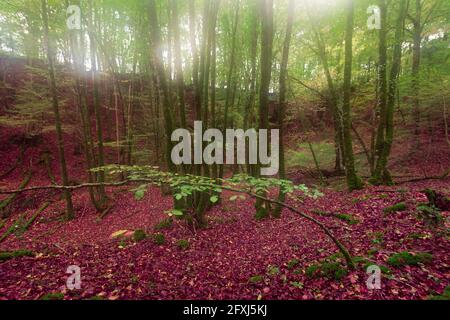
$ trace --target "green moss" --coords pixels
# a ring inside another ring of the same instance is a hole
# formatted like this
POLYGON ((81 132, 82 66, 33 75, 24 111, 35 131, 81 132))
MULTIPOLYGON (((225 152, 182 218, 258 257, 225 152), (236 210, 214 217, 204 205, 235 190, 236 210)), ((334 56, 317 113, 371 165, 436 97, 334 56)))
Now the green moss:
POLYGON ((393 254, 389 257, 387 261, 390 265, 397 267, 403 266, 406 265, 417 265, 420 263, 426 264, 431 262, 433 258, 431 254, 429 253, 423 252, 415 253, 415 254, 405 251, 402 252, 393 254))
POLYGON ((295 276, 296 275, 303 274, 303 270, 300 268, 296 269, 292 272, 295 276))
POLYGON ((384 208, 384 210, 383 210, 385 214, 393 213, 394 212, 405 211, 407 208, 406 204, 404 202, 400 202, 400 203, 395 204, 391 206, 384 208))
POLYGON ((287 267, 288 269, 292 269, 299 264, 299 260, 295 259, 291 259, 291 260, 287 262, 287 267))
POLYGON ((87 300, 104 300, 106 299, 102 296, 100 296, 96 295, 96 296, 91 297, 87 300))
POLYGON ((426 237, 426 235, 425 234, 417 233, 412 233, 408 235, 408 238, 415 239, 425 239, 426 237))
POLYGON ((133 234, 133 238, 135 242, 138 242, 144 240, 147 236, 144 230, 140 229, 136 230, 135 230, 133 234))
POLYGON ((372 248, 373 249, 369 249, 367 252, 367 255, 371 256, 377 253, 378 253, 378 249, 372 248))
POLYGON ((304 285, 303 283, 295 281, 290 282, 291 285, 296 288, 303 289, 304 285))
POLYGON ((374 239, 372 239, 372 243, 375 244, 382 244, 384 241, 384 236, 383 232, 374 232, 373 234, 372 232, 372 237, 373 235, 374 239))
POLYGON ((316 264, 309 266, 306 270, 306 275, 311 278, 316 278, 321 277, 331 279, 339 280, 343 278, 343 277, 347 275, 347 270, 343 267, 341 263, 337 262, 321 262, 323 263, 316 264))
POLYGON ((435 226, 442 225, 444 221, 444 219, 439 209, 432 205, 429 205, 424 204, 417 206, 416 211, 418 215, 418 217, 424 221, 427 225, 435 226))
POLYGON ((40 300, 63 300, 64 298, 64 294, 62 293, 48 293, 41 297, 40 300))
POLYGON ((156 230, 170 229, 173 225, 173 220, 170 218, 166 218, 157 223, 154 227, 155 231, 156 230))
POLYGON ((258 283, 263 281, 263 276, 261 275, 257 275, 250 277, 248 281, 251 283, 258 283))
POLYGON ((353 262, 356 264, 360 264, 369 262, 368 261, 368 259, 364 257, 358 256, 354 257, 353 258, 353 262))
POLYGON ((20 257, 27 256, 31 257, 35 255, 34 254, 32 251, 24 249, 20 249, 22 250, 10 251, 0 252, 0 261, 4 261, 15 258, 20 257))
POLYGON ((441 295, 437 294, 431 295, 426 299, 431 300, 450 300, 450 286, 447 286, 444 290, 442 294, 441 295))
POLYGON ((353 217, 352 215, 348 214, 336 214, 335 217, 343 221, 344 221, 349 224, 352 225, 359 223, 359 220, 353 217))
POLYGON ((258 207, 254 216, 255 219, 259 221, 259 220, 263 220, 269 217, 269 212, 266 208, 262 207, 258 207))
POLYGON ((164 234, 160 233, 156 233, 152 235, 154 243, 158 245, 162 245, 165 244, 165 238, 164 234))
POLYGON ((132 275, 130 281, 132 284, 137 284, 139 281, 139 277, 136 275, 132 275))
POLYGON ((267 269, 267 271, 268 275, 273 276, 280 273, 280 271, 278 267, 277 266, 269 265, 267 269))
POLYGON ((311 212, 317 215, 322 216, 326 216, 330 215, 329 213, 323 210, 319 209, 315 209, 311 210, 311 212))
POLYGON ((189 241, 184 239, 181 239, 177 241, 176 244, 180 249, 184 250, 188 249, 190 245, 189 241))

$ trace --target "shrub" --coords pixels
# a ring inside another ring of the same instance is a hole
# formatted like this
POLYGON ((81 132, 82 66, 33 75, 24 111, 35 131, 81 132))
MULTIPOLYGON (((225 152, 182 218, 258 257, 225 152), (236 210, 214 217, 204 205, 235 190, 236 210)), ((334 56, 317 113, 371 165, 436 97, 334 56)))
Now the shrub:
POLYGON ((299 264, 299 261, 296 259, 291 259, 291 260, 287 262, 287 267, 288 269, 292 269, 299 264))
POLYGON ((170 218, 166 218, 157 223, 154 227, 155 230, 169 229, 171 228, 173 224, 173 220, 170 218))
POLYGON ((165 238, 164 234, 160 233, 157 233, 153 234, 153 239, 154 243, 158 245, 162 245, 165 244, 165 238))
POLYGON ((444 220, 439 209, 432 205, 422 205, 424 204, 417 206, 416 211, 420 219, 421 219, 427 224, 433 226, 437 226, 443 223, 444 220))
POLYGON ((190 245, 189 241, 184 239, 181 239, 177 241, 176 244, 180 249, 184 250, 188 249, 190 245))
POLYGON ((402 252, 393 254, 389 257, 387 261, 390 265, 397 267, 407 265, 418 265, 419 263, 423 263, 423 264, 431 262, 433 257, 430 253, 423 252, 415 253, 415 254, 405 251, 402 252))
POLYGON ((135 242, 138 242, 144 240, 147 236, 144 230, 140 229, 136 230, 135 230, 133 234, 133 238, 135 242))
POLYGON ((405 211, 407 208, 406 204, 404 202, 400 202, 400 203, 395 204, 391 206, 384 208, 384 213, 387 214, 400 211, 405 211))

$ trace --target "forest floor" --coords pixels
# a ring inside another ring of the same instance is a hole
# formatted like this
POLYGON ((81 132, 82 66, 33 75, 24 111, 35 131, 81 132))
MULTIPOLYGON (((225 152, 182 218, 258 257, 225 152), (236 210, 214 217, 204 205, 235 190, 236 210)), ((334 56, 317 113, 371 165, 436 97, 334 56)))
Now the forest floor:
MULTIPOLYGON (((269 299, 425 299, 433 295, 440 295, 450 283, 449 238, 449 212, 441 212, 444 221, 439 227, 431 226, 417 216, 417 207, 427 201, 422 189, 431 188, 450 195, 450 177, 443 180, 427 180, 387 187, 368 186, 363 190, 350 193, 333 187, 321 188, 324 196, 317 199, 298 198, 291 204, 327 225, 348 248, 357 263, 357 269, 349 272, 345 268, 335 246, 315 225, 288 211, 283 211, 281 219, 254 220, 253 200, 245 199, 230 200, 231 193, 225 193, 223 202, 208 213, 208 228, 194 232, 177 219, 169 223, 164 211, 171 208, 172 200, 155 188, 150 189, 142 200, 137 201, 127 187, 108 189, 114 206, 102 220, 90 204, 88 193, 84 190, 74 192, 76 218, 68 223, 61 220, 64 202, 49 190, 20 195, 11 207, 12 216, 0 222, 0 236, 13 226, 14 232, 0 243, 0 252, 26 248, 34 253, 30 256, 18 257, 0 262, 0 299, 269 299), (366 285, 366 267, 371 264, 382 266, 381 289, 369 290, 366 285), (67 268, 74 264, 81 268, 81 289, 70 290, 66 288, 67 268), (149 236, 141 242, 110 237, 117 231, 143 229, 149 236), (391 255, 405 251, 426 259, 408 265, 403 258, 397 266, 391 255), (32 216, 43 202, 52 201, 28 230, 21 230, 21 224, 32 216), (385 208, 403 202, 404 208, 385 214, 385 208)), ((422 177, 424 165, 430 175, 441 173, 443 168, 449 165, 449 155, 435 143, 436 149, 429 152, 429 164, 423 154, 416 159, 396 154, 395 165, 399 173, 408 161, 409 174, 422 177)), ((54 137, 49 134, 38 144, 27 149, 24 164, 32 163, 33 174, 30 186, 51 183, 44 165, 38 163, 43 145, 56 155, 54 137)), ((16 133, 3 129, 0 138, 2 143, 0 172, 5 172, 18 157, 19 150, 7 142, 16 133)), ((83 157, 75 153, 69 136, 66 147, 72 180, 84 181, 83 157)), ((0 182, 0 189, 15 189, 23 178, 23 167, 19 167, 0 182)), ((54 174, 58 173, 57 161, 53 159, 51 167, 54 174)), ((331 184, 338 185, 343 182, 340 177, 331 184)), ((292 176, 292 180, 301 181, 301 176, 292 176)))

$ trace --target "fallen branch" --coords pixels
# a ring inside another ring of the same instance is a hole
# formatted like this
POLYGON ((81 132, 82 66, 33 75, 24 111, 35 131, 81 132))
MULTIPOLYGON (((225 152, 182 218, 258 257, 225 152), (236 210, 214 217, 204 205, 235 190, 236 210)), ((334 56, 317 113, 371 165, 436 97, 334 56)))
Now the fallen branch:
POLYGON ((33 215, 25 224, 23 227, 24 230, 28 230, 31 225, 33 224, 36 219, 51 203, 52 202, 47 202, 43 204, 33 215))
POLYGON ((16 230, 18 226, 20 221, 23 219, 24 215, 23 213, 18 219, 14 221, 11 225, 5 232, 1 237, 0 235, 0 243, 2 242, 11 234, 16 230))
POLYGON ((15 170, 18 166, 22 164, 24 157, 25 147, 22 145, 21 144, 19 155, 17 159, 14 163, 7 171, 0 175, 0 179, 4 179, 5 178, 15 170))
POLYGON ((443 174, 435 176, 427 177, 420 177, 403 181, 394 183, 397 184, 402 184, 411 182, 415 182, 427 180, 440 180, 444 179, 449 176, 450 172, 450 168, 448 168, 443 174))
MULTIPOLYGON (((224 185, 217 185, 210 183, 203 183, 201 182, 196 185, 211 188, 219 188, 230 191, 246 194, 252 198, 262 200, 266 202, 278 205, 285 208, 302 217, 312 222, 321 228, 324 233, 329 237, 343 255, 349 268, 354 269, 354 264, 350 254, 346 248, 332 233, 324 224, 310 216, 287 204, 279 201, 267 198, 258 194, 254 193, 249 190, 244 190, 231 187, 224 185)), ((6 191, 0 191, 0 193, 11 193, 24 192, 48 189, 57 190, 74 190, 84 188, 102 186, 121 186, 133 183, 143 183, 152 184, 164 182, 162 179, 151 179, 139 178, 141 179, 126 180, 118 182, 104 183, 86 183, 78 185, 68 186, 53 185, 36 187, 25 188, 20 190, 6 191)))
POLYGON ((30 181, 32 175, 31 171, 27 173, 24 179, 21 183, 19 187, 16 191, 17 192, 6 193, 12 195, 8 197, 7 198, 0 202, 0 212, 3 216, 3 212, 6 208, 8 206, 14 201, 21 191, 22 190, 24 190, 30 181))
POLYGON ((137 180, 123 180, 125 181, 106 183, 108 182, 102 183, 85 183, 77 185, 67 185, 69 186, 56 185, 38 186, 26 188, 21 188, 13 190, 0 190, 0 194, 11 194, 27 192, 33 191, 48 190, 61 190, 59 191, 68 190, 75 190, 84 188, 105 186, 123 186, 134 182, 138 183, 143 181, 137 180))

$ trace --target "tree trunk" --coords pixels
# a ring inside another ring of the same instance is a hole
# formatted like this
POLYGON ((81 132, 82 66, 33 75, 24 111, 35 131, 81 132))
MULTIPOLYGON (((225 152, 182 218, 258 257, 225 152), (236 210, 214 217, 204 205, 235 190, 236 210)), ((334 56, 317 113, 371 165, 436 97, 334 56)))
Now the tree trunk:
POLYGON ((401 0, 399 7, 399 14, 396 22, 395 33, 393 59, 392 66, 391 66, 387 99, 385 121, 385 138, 382 145, 382 148, 379 154, 374 172, 371 178, 371 183, 376 184, 392 184, 392 178, 387 168, 388 160, 390 154, 394 131, 393 122, 396 92, 397 92, 398 79, 401 63, 403 36, 403 26, 406 13, 406 0, 401 0))
POLYGON ((179 24, 177 0, 170 0, 171 7, 172 13, 172 19, 171 19, 174 36, 174 49, 175 63, 176 77, 178 96, 178 103, 180 118, 180 123, 182 128, 186 128, 185 98, 184 96, 185 92, 185 88, 183 72, 182 64, 181 49, 179 29, 179 24))
POLYGON ((164 69, 162 54, 160 28, 159 29, 155 0, 149 0, 149 7, 148 11, 151 31, 151 38, 153 50, 153 54, 152 56, 156 73, 158 77, 159 85, 161 90, 163 102, 163 113, 165 125, 164 124, 165 130, 166 147, 165 158, 168 169, 172 172, 176 169, 171 159, 171 153, 172 145, 171 136, 173 129, 173 122, 171 112, 171 102, 166 73, 164 69))
MULTIPOLYGON (((53 57, 54 56, 50 42, 49 34, 47 0, 41 0, 43 25, 49 68, 50 86, 52 98, 52 103, 55 119, 55 123, 59 156, 62 182, 63 186, 69 186, 69 181, 65 157, 64 143, 59 109, 59 105, 57 93, 53 57)), ((66 201, 66 219, 74 219, 74 211, 71 194, 69 190, 65 190, 63 194, 66 201)))
MULTIPOLYGON (((292 31, 295 7, 295 0, 290 0, 288 6, 288 17, 285 38, 283 48, 282 59, 280 68, 279 89, 279 102, 278 123, 280 140, 279 145, 279 175, 280 179, 286 179, 284 150, 284 145, 283 141, 284 133, 283 125, 286 105, 286 97, 287 79, 288 71, 287 67, 288 65, 289 53, 292 31)), ((281 206, 277 205, 271 215, 278 218, 281 214, 281 206)), ((285 198, 285 194, 280 189, 278 197, 278 202, 284 202, 285 198)))
MULTIPOLYGON (((269 91, 271 79, 272 61, 272 51, 274 31, 273 20, 273 0, 261 0, 261 40, 261 59, 260 57, 261 76, 259 103, 259 130, 264 129, 269 129, 268 109, 269 103, 269 91)), ((256 211, 255 218, 260 219, 266 218, 269 214, 269 204, 258 198, 255 205, 256 211)), ((258 165, 256 169, 255 175, 259 176, 260 165, 258 165)))
POLYGON ((345 157, 344 160, 347 180, 347 184, 349 191, 357 190, 362 188, 362 181, 357 175, 355 168, 351 131, 351 107, 350 103, 351 95, 352 58, 352 45, 354 21, 354 5, 353 0, 347 0, 347 18, 345 36, 345 60, 344 73, 343 96, 343 123, 344 145, 344 153, 345 157))
POLYGON ((413 52, 412 61, 412 88, 413 102, 414 124, 414 134, 416 137, 416 149, 420 144, 420 139, 419 135, 420 131, 420 125, 421 117, 420 102, 419 98, 420 94, 420 85, 419 72, 420 68, 421 48, 422 33, 421 16, 421 9, 422 7, 421 0, 415 0, 415 17, 413 20, 413 45, 412 54, 413 52))
MULTIPOLYGON (((103 130, 100 106, 101 108, 98 84, 96 79, 97 67, 97 61, 96 56, 97 50, 95 37, 94 33, 93 18, 93 5, 92 0, 90 0, 89 5, 91 13, 88 20, 89 26, 89 32, 91 64, 92 84, 93 88, 94 100, 94 112, 96 121, 96 125, 98 150, 98 156, 97 163, 99 167, 104 166, 103 130)), ((107 199, 104 187, 100 185, 99 190, 99 201, 102 207, 106 206, 107 199)), ((105 181, 104 172, 100 171, 98 174, 98 182, 102 183, 105 181)))

